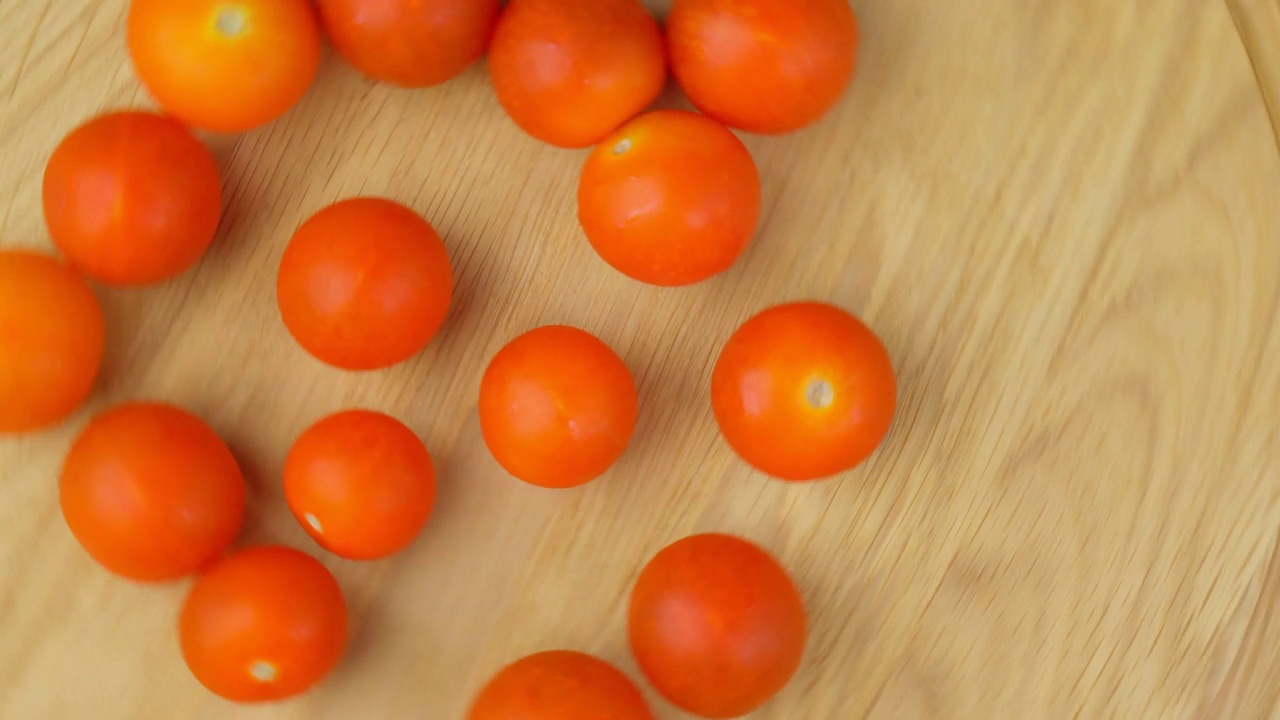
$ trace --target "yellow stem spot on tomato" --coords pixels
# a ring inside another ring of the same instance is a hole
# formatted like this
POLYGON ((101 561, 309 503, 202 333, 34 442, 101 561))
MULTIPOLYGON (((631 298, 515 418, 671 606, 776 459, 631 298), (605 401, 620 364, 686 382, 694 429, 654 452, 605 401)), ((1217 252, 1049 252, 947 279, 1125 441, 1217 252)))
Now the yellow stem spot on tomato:
POLYGON ((632 147, 632 142, 630 138, 624 138, 613 147, 612 151, 614 155, 620 155, 629 151, 632 147))
POLYGON ((308 525, 318 533, 323 533, 323 528, 317 516, 312 513, 305 513, 304 518, 308 525))
POLYGON ((818 378, 811 381, 806 388, 806 400, 813 409, 824 409, 830 406, 834 400, 834 389, 830 383, 824 379, 818 378))
POLYGON ((259 660, 250 664, 249 671, 250 675, 256 680, 260 682, 267 683, 274 682, 278 676, 278 670, 275 665, 269 662, 259 660))
POLYGON ((218 10, 215 16, 215 27, 218 33, 227 38, 233 38, 243 33, 248 23, 247 15, 243 8, 236 6, 224 6, 218 10))

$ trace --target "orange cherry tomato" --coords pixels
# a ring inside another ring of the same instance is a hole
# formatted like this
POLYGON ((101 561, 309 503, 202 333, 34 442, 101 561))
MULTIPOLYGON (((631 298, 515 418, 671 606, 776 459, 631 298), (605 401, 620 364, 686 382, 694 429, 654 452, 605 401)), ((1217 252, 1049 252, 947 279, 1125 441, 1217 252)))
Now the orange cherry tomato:
POLYGON ((198 261, 215 237, 221 215, 221 182, 217 165, 210 151, 180 125, 166 118, 145 112, 120 112, 102 115, 71 132, 56 149, 47 164, 43 184, 44 215, 53 241, 73 265, 94 279, 114 285, 139 285, 163 281, 183 272, 198 261))
POLYGON ((281 116, 303 98, 317 73, 320 57, 320 37, 313 11, 307 0, 132 0, 127 23, 127 41, 138 78, 168 112, 191 126, 218 132, 238 132, 255 128, 281 116))
POLYGON ((846 89, 855 71, 858 36, 857 22, 848 0, 676 0, 665 24, 673 74, 693 104, 710 116, 730 126, 757 133, 778 134, 797 130, 814 122, 830 110, 846 89))
POLYGON ((280 546, 259 546, 244 550, 220 561, 197 579, 182 607, 179 619, 180 646, 185 662, 198 681, 215 694, 232 701, 245 703, 281 700, 302 693, 319 682, 339 663, 347 644, 347 606, 339 583, 321 563, 300 551, 280 546))
POLYGON ((653 715, 640 692, 624 674, 604 661, 580 652, 557 650, 533 654, 508 665, 496 674, 477 695, 466 719, 473 720, 653 720, 653 715))
POLYGON ((435 501, 436 481, 432 459, 421 440, 401 422, 381 413, 364 410, 350 410, 331 415, 310 426, 295 442, 285 461, 284 488, 287 502, 296 519, 322 547, 347 559, 368 560, 389 556, 410 544, 429 518, 435 501))
POLYGON ((638 400, 633 378, 622 360, 602 341, 583 330, 562 326, 544 326, 517 337, 495 355, 481 380, 479 409, 482 434, 495 459, 512 475, 532 484, 553 489, 579 486, 603 474, 622 454, 629 443, 637 420, 638 400))
POLYGON ((63 515, 72 533, 88 553, 111 572, 139 581, 168 581, 196 572, 218 559, 238 536, 245 514, 246 490, 241 471, 227 446, 202 420, 185 410, 159 403, 128 403, 113 408, 95 417, 72 445, 61 474, 60 501, 63 515))
POLYGON ((64 419, 83 404, 93 388, 104 350, 104 318, 99 302, 85 280, 70 267, 47 255, 17 250, 0 250, 0 433, 15 433, 40 429, 64 419))
POLYGON ((806 614, 800 594, 785 570, 766 552, 746 540, 721 534, 705 534, 685 538, 663 549, 644 567, 634 587, 629 608, 629 634, 631 646, 642 672, 660 694, 682 709, 706 718, 735 718, 757 709, 785 687, 801 663, 806 637, 806 614))
POLYGON ((745 249, 755 232, 760 212, 761 190, 759 174, 750 153, 731 131, 705 116, 677 110, 660 110, 637 117, 600 144, 587 159, 578 188, 579 220, 591 244, 605 261, 629 277, 654 285, 673 286, 693 284, 729 269, 745 249))
POLYGON ((458 75, 483 56, 500 9, 498 0, 318 0, 318 8, 327 33, 340 54, 361 72, 375 79, 404 87, 418 88, 440 84, 458 75))
POLYGON ((844 310, 819 302, 800 302, 775 306, 751 318, 732 335, 719 356, 712 377, 712 400, 715 416, 726 440, 743 459, 762 471, 785 480, 801 481, 824 478, 857 466, 873 452, 888 432, 896 407, 896 385, 894 371, 886 349, 870 329, 844 310))
POLYGON ((281 317, 293 337, 311 354, 330 365, 351 370, 368 370, 387 367, 408 359, 423 349, 440 328, 449 310, 453 284, 448 254, 438 234, 428 222, 408 208, 385 199, 359 198, 340 202, 321 211, 301 226, 287 247, 278 272, 277 293, 281 317))
POLYGON ((512 119, 531 136, 550 144, 570 148, 593 146, 649 105, 660 95, 666 80, 666 60, 660 26, 639 0, 511 0, 499 19, 489 51, 489 72, 497 97, 512 119))

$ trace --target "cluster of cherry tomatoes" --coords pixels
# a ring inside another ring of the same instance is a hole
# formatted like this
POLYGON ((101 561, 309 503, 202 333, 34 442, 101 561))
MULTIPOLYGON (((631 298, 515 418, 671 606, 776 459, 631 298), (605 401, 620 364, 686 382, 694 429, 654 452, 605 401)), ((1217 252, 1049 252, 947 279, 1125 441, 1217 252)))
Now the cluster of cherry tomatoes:
MULTIPOLYGON (((272 121, 303 98, 319 67, 322 27, 340 55, 375 80, 419 88, 450 80, 488 52, 488 70, 500 104, 528 135, 564 148, 592 147, 580 179, 579 216, 585 236, 608 265, 641 282, 664 286, 689 285, 730 269, 757 232, 761 182, 751 155, 729 128, 767 134, 797 131, 827 113, 854 72, 858 28, 847 0, 676 0, 663 27, 638 0, 438 0, 261 0, 132 0, 127 43, 138 75, 166 113, 116 112, 98 117, 70 133, 50 156, 42 196, 50 236, 68 263, 34 252, 0 251, 0 432, 34 431, 68 417, 91 393, 104 349, 104 314, 84 277, 117 287, 162 282, 197 263, 217 233, 222 203, 219 167, 190 129, 235 133, 272 121), (698 111, 647 110, 666 85, 669 68, 698 111)), ((342 591, 329 571, 307 554, 275 545, 230 551, 245 516, 245 483, 233 455, 210 427, 183 408, 133 401, 97 414, 74 441, 61 472, 60 501, 66 522, 79 543, 109 571, 140 581, 163 581, 199 574, 179 614, 182 656, 199 682, 224 698, 247 702, 285 698, 311 688, 339 662, 347 640, 347 612, 342 591)), ((722 349, 711 378, 711 405, 724 437, 741 457, 770 476, 795 481, 828 477, 862 463, 886 436, 897 400, 893 369, 884 346, 860 320, 829 303, 801 302, 766 308, 736 331, 722 349)), ((807 633, 804 604, 792 579, 767 552, 740 538, 710 533, 686 538, 663 549, 644 567, 631 593, 628 635, 641 671, 659 693, 685 710, 713 719, 745 715, 782 690, 801 662, 807 633)), ((280 317, 301 348, 338 369, 369 370, 402 363, 427 345, 447 318, 453 289, 449 256, 434 228, 414 211, 385 198, 354 198, 335 203, 300 225, 283 255, 276 282, 280 317)), ((552 489, 579 486, 603 474, 627 450, 638 416, 637 388, 626 365, 605 343, 581 329, 547 325, 518 336, 498 352, 483 375, 478 402, 484 440, 501 467, 523 481, 552 489)), ((291 511, 318 545, 343 558, 373 561, 410 545, 433 512, 436 480, 432 457, 410 428, 379 411, 349 410, 321 419, 299 436, 287 455, 282 486, 291 511)), ((477 694, 470 719, 653 718, 639 690, 619 670, 581 652, 553 651, 526 657, 503 669, 477 694)))

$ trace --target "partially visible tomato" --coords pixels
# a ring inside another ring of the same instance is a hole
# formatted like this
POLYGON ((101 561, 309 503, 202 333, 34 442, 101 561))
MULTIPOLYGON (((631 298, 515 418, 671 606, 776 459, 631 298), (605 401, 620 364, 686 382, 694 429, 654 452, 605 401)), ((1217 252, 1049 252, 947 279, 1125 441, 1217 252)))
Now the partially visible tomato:
POLYGON ((784 569, 765 551, 744 539, 720 534, 706 534, 683 538, 660 551, 642 570, 631 595, 628 625, 631 647, 642 671, 658 692, 682 709, 706 718, 734 718, 750 712, 767 702, 785 687, 801 663, 806 639, 806 614, 800 593, 784 569))
POLYGON ((111 572, 139 581, 168 581, 196 572, 218 559, 238 536, 245 513, 246 489, 242 474, 229 449, 212 429, 189 411, 159 403, 130 403, 114 407, 95 417, 76 439, 66 459, 60 479, 60 504, 69 529, 88 553, 111 572))
POLYGON ((489 50, 489 71, 496 96, 513 120, 530 135, 549 144, 570 148, 586 147, 597 143, 657 99, 666 81, 666 61, 661 29, 640 0, 511 0, 501 15, 489 50))
POLYGON ((521 659, 500 670, 477 695, 467 716, 467 720, 653 720, 653 716, 640 692, 624 674, 604 661, 580 652, 558 650, 538 653, 521 659))
POLYGON ((19 250, 0 250, 0 433, 24 432, 39 429, 64 419, 83 404, 93 388, 104 351, 104 320, 100 304, 88 284, 72 268, 47 255, 19 250))
POLYGON ((653 285, 672 286, 694 284, 728 269, 745 250, 756 230, 761 206, 761 186, 758 171, 748 150, 732 132, 705 116, 677 110, 659 110, 635 118, 600 144, 587 159, 578 188, 578 218, 591 244, 606 262, 630 277, 653 285))
POLYGON ((320 35, 311 5, 305 0, 132 0, 127 23, 127 43, 139 79, 168 112, 191 126, 218 132, 239 132, 255 128, 283 115, 305 95, 317 73, 320 57, 320 35))
POLYGON ((178 623, 182 656, 195 678, 209 690, 225 699, 243 703, 273 701, 298 695, 320 682, 339 663, 347 644, 348 625, 347 606, 339 583, 321 563, 300 551, 280 546, 255 546, 225 558, 198 578, 182 607, 178 623))
POLYGON ((197 263, 215 237, 221 214, 221 179, 212 153, 184 128, 168 118, 146 112, 116 112, 97 117, 71 132, 52 154, 45 171, 43 183, 43 211, 53 241, 77 269, 102 282, 119 285, 149 284, 172 278, 197 263))
POLYGON ((499 0, 318 0, 318 8, 329 37, 341 55, 360 71, 375 79, 405 87, 426 87, 442 83, 456 76, 483 56, 500 9, 499 0))
POLYGON ((832 108, 848 86, 855 70, 859 34, 856 19, 848 0, 676 0, 665 24, 673 73, 693 104, 710 116, 730 126, 755 133, 776 134, 797 130, 816 121, 832 108))

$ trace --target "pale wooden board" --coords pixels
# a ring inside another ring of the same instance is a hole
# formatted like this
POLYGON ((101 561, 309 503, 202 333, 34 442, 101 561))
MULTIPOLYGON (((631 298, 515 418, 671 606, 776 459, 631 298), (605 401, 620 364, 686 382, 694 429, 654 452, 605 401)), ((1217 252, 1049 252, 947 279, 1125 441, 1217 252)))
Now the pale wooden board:
MULTIPOLYGON (((1165 0, 857 0, 864 38, 859 78, 836 114, 789 138, 748 138, 765 178, 765 215, 759 240, 733 272, 689 290, 646 289, 615 274, 592 254, 575 223, 574 187, 584 153, 555 150, 524 137, 501 113, 479 67, 440 89, 412 93, 374 85, 330 57, 312 94, 288 117, 256 133, 210 140, 226 173, 227 214, 217 244, 197 270, 161 288, 100 292, 109 317, 109 356, 92 406, 53 432, 0 441, 0 718, 458 719, 477 686, 500 665, 530 651, 563 646, 598 653, 638 677, 625 645, 625 596, 639 565, 667 542, 698 530, 741 532, 775 551, 801 582, 811 613, 812 637, 800 675, 758 718, 1264 718, 1280 714, 1280 312, 1280 156, 1258 82, 1280 99, 1275 1, 1165 0), (278 479, 289 441, 320 414, 358 404, 394 412, 425 437, 443 472, 439 509, 421 540, 401 557, 373 565, 326 560, 346 586, 354 611, 353 647, 339 673, 301 700, 264 708, 234 708, 203 691, 181 665, 173 620, 185 586, 140 587, 107 576, 74 544, 57 511, 56 479, 62 454, 91 411, 137 396, 176 401, 202 414, 232 443, 254 487, 247 542, 280 541, 316 551, 284 509, 278 479), (717 347, 743 318, 773 302, 805 297, 833 300, 861 314, 882 335, 901 374, 901 411, 885 447, 864 467, 825 484, 782 485, 748 470, 717 436, 706 393, 717 347), (285 241, 303 218, 329 202, 358 193, 383 194, 413 205, 442 230, 457 268, 458 302, 440 339, 408 365, 373 375, 325 369, 291 342, 275 314, 273 278, 285 241), (488 357, 517 332, 544 322, 569 322, 596 332, 619 350, 640 381, 642 418, 633 448, 610 475, 579 491, 543 492, 506 477, 482 447, 475 414, 477 382, 488 357), (1253 49, 1256 78, 1236 24, 1253 49)), ((47 154, 70 128, 100 109, 148 106, 123 49, 124 0, 0 0, 0 245, 48 247, 39 207, 39 181, 47 154)), ((655 700, 659 718, 684 717, 655 700)))

